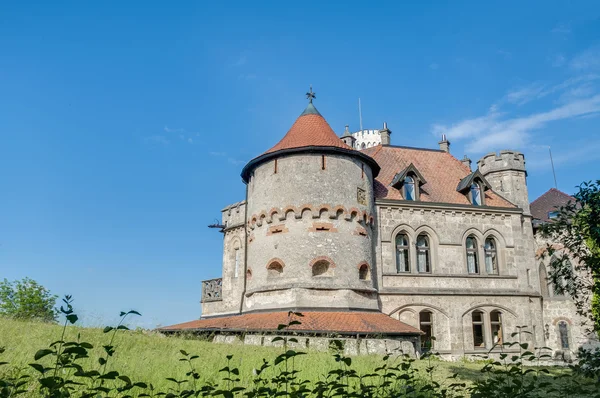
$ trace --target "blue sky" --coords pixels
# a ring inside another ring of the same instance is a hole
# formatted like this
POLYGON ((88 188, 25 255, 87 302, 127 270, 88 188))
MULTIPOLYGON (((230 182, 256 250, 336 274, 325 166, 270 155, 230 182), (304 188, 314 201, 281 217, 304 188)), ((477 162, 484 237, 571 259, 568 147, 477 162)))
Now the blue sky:
POLYGON ((552 146, 559 188, 571 194, 581 181, 600 178, 600 5, 597 1, 561 2, 414 2, 410 4, 367 2, 237 2, 20 2, 0 4, 0 279, 34 278, 57 294, 73 294, 84 321, 92 326, 111 322, 121 309, 137 309, 144 315, 137 323, 148 328, 198 318, 201 280, 221 276, 222 234, 207 228, 227 204, 244 199, 244 187, 239 174, 245 162, 269 148, 282 137, 306 105, 304 94, 311 83, 317 95, 315 105, 340 135, 346 123, 358 130, 357 98, 361 98, 365 128, 379 128, 384 120, 392 130, 392 144, 435 148, 442 132, 448 134, 454 156, 469 155, 473 160, 490 151, 509 148, 524 151, 528 163, 531 200, 554 185, 546 147, 552 146))

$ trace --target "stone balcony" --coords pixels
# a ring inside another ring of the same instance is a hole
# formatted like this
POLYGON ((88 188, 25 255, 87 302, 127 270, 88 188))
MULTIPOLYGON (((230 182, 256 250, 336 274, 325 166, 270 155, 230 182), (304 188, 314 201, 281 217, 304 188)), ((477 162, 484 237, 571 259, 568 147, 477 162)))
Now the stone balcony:
POLYGON ((208 302, 222 301, 222 277, 213 279, 202 281, 202 296, 201 303, 208 302))

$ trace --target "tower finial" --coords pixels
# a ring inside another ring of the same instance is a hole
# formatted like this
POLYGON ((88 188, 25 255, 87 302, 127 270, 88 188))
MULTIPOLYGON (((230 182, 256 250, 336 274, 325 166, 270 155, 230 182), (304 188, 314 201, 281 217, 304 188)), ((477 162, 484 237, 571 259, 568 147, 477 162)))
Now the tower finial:
POLYGON ((306 93, 307 98, 309 101, 309 103, 312 103, 313 99, 317 98, 316 97, 316 93, 314 93, 312 89, 312 85, 310 85, 310 91, 306 93))

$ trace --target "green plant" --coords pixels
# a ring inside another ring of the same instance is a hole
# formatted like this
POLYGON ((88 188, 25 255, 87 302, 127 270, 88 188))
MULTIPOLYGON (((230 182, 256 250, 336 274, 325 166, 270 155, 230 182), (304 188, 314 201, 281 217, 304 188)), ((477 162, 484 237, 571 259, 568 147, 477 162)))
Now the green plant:
POLYGON ((20 319, 39 320, 49 322, 56 320, 57 312, 54 307, 56 302, 57 296, 53 295, 45 288, 30 278, 24 278, 24 279, 11 282, 5 279, 0 284, 0 315, 12 317, 20 319))

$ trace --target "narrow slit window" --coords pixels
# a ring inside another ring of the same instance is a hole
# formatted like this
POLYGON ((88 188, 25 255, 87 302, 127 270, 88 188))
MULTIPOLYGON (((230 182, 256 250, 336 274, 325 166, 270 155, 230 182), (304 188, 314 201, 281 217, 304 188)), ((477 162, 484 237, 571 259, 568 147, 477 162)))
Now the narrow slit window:
POLYGON ((432 312, 427 310, 419 312, 419 322, 420 330, 426 334, 421 337, 421 347, 422 351, 429 351, 433 346, 433 332, 432 328, 433 324, 432 320, 433 316, 432 312))
POLYGON ((419 273, 431 273, 430 255, 429 238, 425 235, 419 235, 417 239, 417 267, 419 273))
POLYGON ((412 201, 416 200, 416 197, 415 182, 413 178, 409 176, 408 175, 405 179, 404 184, 405 196, 405 200, 408 200, 412 201))
POLYGON ((565 350, 567 350, 570 348, 568 334, 568 327, 566 322, 565 321, 561 321, 558 325, 561 348, 565 350))
POLYGON ((326 159, 325 155, 321 155, 321 169, 324 170, 326 169, 326 159))
POLYGON ((472 204, 478 206, 482 206, 481 191, 479 184, 475 183, 473 185, 472 183, 470 190, 471 190, 471 194, 472 204))
POLYGON ((278 161, 276 158, 274 161, 274 174, 277 174, 278 170, 278 161))

